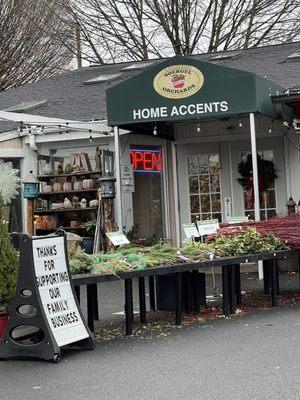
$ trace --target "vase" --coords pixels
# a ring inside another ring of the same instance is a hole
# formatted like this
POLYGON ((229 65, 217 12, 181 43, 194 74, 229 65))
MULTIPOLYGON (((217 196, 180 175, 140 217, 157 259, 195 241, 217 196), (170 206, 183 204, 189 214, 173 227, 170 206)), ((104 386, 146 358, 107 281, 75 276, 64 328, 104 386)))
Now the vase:
POLYGON ((63 190, 66 191, 71 191, 72 189, 72 182, 64 182, 63 185, 63 190))
POLYGON ((67 163, 65 166, 64 172, 66 173, 64 174, 71 174, 73 172, 73 168, 70 163, 67 163))
POLYGON ((63 173, 63 164, 60 162, 59 161, 57 168, 57 172, 56 170, 57 174, 58 175, 64 174, 63 173))
POLYGON ((43 167, 43 171, 42 169, 44 175, 52 175, 52 169, 50 164, 48 163, 43 167))
POLYGON ((82 208, 86 208, 87 206, 87 200, 86 199, 82 199, 80 202, 80 207, 82 208))
POLYGON ((66 208, 72 208, 72 202, 67 198, 64 199, 63 207, 66 208))
POLYGON ((92 189, 94 187, 94 183, 93 179, 84 179, 83 182, 83 189, 92 189))
POLYGON ((82 182, 83 181, 75 181, 74 184, 74 190, 82 190, 83 187, 82 182))

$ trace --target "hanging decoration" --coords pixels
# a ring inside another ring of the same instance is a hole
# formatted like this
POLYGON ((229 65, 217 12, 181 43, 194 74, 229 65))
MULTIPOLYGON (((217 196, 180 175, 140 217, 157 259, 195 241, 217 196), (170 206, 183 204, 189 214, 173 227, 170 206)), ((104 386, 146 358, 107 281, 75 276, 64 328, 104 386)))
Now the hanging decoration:
POLYGON ((3 198, 4 204, 9 204, 13 198, 15 198, 18 193, 17 189, 20 188, 19 182, 20 182, 19 174, 19 170, 13 168, 12 162, 6 162, 6 163, 2 160, 0 160, 0 190, 3 198))
MULTIPOLYGON (((258 179, 259 191, 260 195, 269 188, 277 177, 274 164, 272 160, 267 160, 263 159, 260 155, 257 155, 258 173, 258 179)), ((248 153, 247 157, 238 164, 238 171, 241 176, 237 181, 242 185, 243 189, 250 192, 249 198, 250 206, 254 206, 254 187, 253 183, 252 160, 252 155, 248 153)))

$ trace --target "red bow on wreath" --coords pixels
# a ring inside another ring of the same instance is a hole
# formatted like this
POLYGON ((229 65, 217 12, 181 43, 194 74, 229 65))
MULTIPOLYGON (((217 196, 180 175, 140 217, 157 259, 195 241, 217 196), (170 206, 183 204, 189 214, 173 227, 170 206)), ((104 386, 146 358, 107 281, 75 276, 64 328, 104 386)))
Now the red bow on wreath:
MULTIPOLYGON (((254 186, 253 177, 252 174, 249 178, 249 185, 250 189, 249 198, 249 204, 250 208, 254 207, 254 199, 255 201, 254 194, 254 186)), ((261 196, 264 189, 261 177, 259 175, 258 179, 259 193, 259 199, 261 202, 261 196)))

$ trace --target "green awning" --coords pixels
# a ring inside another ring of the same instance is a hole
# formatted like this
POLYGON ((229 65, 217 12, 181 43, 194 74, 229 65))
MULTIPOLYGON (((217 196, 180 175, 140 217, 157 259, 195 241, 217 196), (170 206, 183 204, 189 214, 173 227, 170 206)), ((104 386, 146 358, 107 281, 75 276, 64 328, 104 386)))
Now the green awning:
POLYGON ((154 66, 143 72, 108 89, 107 94, 107 108, 108 124, 112 126, 129 126, 133 124, 142 124, 147 122, 196 120, 206 118, 218 118, 241 115, 251 112, 263 114, 276 120, 275 108, 271 100, 271 95, 282 92, 283 88, 255 74, 210 63, 206 63, 190 57, 175 56, 154 66))

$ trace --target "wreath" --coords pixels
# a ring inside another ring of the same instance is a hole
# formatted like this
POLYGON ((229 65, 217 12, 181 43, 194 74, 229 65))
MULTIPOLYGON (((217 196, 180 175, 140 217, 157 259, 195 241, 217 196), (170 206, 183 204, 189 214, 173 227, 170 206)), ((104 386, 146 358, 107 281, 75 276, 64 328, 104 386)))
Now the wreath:
MULTIPOLYGON (((259 155, 257 155, 258 173, 258 180, 259 190, 260 194, 265 191, 269 188, 271 184, 277 177, 275 167, 273 161, 264 159, 259 155)), ((253 206, 254 202, 253 174, 252 169, 252 155, 248 154, 247 158, 241 161, 238 165, 238 171, 241 177, 237 179, 245 191, 250 191, 250 202, 253 206)))

